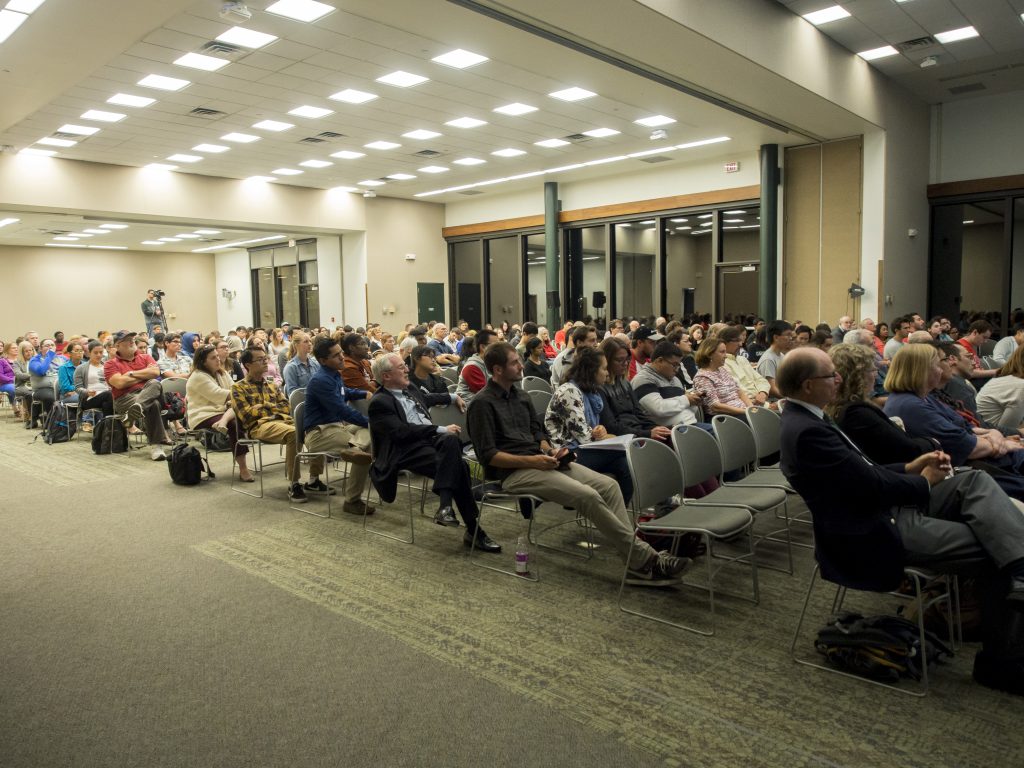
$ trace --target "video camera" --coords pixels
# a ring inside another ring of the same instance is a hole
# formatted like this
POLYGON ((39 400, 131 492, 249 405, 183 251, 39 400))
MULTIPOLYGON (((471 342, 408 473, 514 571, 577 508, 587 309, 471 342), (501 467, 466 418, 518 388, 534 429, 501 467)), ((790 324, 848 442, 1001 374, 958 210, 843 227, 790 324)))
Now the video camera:
POLYGON ((161 298, 165 296, 166 295, 164 291, 159 289, 151 289, 151 291, 154 295, 157 298, 161 298))

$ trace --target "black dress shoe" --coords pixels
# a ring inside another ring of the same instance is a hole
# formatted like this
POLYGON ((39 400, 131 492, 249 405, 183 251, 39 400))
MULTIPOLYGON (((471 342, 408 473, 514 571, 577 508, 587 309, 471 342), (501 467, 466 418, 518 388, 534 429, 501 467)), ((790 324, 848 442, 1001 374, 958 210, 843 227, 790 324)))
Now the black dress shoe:
POLYGON ((1010 588, 1005 599, 1019 602, 1024 600, 1024 579, 1017 577, 1013 577, 1010 581, 1010 588))
POLYGON ((439 508, 434 517, 434 522, 442 526, 459 527, 460 524, 452 507, 448 506, 439 508))
MULTIPOLYGON (((489 553, 501 553, 501 546, 489 538, 483 530, 478 530, 475 535, 476 538, 475 549, 489 553)), ((463 540, 465 546, 469 547, 473 546, 474 535, 468 531, 464 536, 463 540)))

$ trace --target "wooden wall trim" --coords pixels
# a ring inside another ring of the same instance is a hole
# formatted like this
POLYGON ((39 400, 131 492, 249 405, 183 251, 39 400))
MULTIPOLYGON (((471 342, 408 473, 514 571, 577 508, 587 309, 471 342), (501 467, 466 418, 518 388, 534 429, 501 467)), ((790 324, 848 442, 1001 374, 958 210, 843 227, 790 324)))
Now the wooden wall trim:
POLYGON ((949 197, 990 192, 1000 192, 1024 188, 1024 175, 1011 175, 1009 176, 993 177, 927 185, 927 194, 929 198, 949 197))
MULTIPOLYGON (((559 215, 559 223, 562 224, 639 214, 644 214, 658 211, 734 202, 760 198, 760 184, 742 187, 723 189, 704 192, 564 211, 559 215)), ((538 215, 442 228, 442 235, 446 238, 483 234, 543 226, 544 215, 538 215)))

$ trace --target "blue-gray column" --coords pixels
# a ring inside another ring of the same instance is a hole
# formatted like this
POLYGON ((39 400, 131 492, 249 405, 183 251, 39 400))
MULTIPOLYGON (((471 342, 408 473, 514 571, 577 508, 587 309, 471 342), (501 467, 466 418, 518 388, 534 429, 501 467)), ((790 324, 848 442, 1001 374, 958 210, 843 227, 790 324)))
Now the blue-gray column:
POLYGON ((558 256, 558 220, 560 209, 558 198, 558 186, 556 182, 545 182, 544 187, 545 221, 546 292, 547 324, 550 329, 557 329, 561 327, 559 288, 560 282, 560 274, 558 256))
POLYGON ((760 315, 769 321, 778 318, 777 296, 778 276, 778 197, 780 181, 780 171, 778 165, 778 144, 767 144, 760 147, 761 168, 760 173, 760 283, 759 287, 760 315))

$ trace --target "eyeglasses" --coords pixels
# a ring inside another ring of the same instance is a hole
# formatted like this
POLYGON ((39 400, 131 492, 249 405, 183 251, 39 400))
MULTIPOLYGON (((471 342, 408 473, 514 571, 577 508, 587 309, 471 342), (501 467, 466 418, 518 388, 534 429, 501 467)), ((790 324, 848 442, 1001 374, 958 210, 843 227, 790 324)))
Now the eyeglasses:
POLYGON ((817 379, 835 379, 839 377, 839 371, 834 371, 828 374, 816 376, 808 377, 812 380, 817 379))

